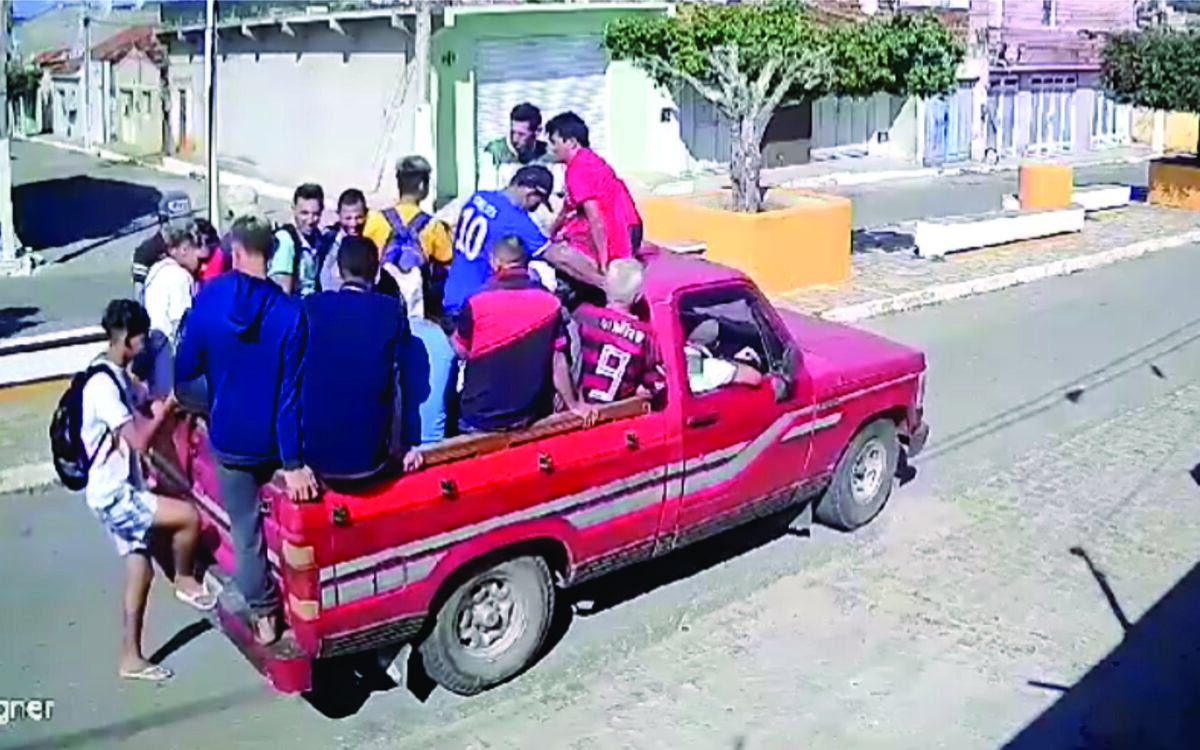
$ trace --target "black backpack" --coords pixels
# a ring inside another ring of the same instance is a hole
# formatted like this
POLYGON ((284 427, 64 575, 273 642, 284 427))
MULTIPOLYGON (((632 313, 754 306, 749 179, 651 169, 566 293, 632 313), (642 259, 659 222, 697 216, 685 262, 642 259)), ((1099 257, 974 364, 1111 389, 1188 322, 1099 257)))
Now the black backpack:
POLYGON ((124 389, 111 367, 97 363, 90 366, 84 371, 75 375, 67 389, 61 397, 50 423, 49 434, 54 467, 64 486, 73 491, 81 490, 86 486, 89 469, 97 456, 88 456, 81 435, 82 409, 82 399, 84 387, 93 375, 103 372, 114 381, 124 401, 126 397, 124 389))

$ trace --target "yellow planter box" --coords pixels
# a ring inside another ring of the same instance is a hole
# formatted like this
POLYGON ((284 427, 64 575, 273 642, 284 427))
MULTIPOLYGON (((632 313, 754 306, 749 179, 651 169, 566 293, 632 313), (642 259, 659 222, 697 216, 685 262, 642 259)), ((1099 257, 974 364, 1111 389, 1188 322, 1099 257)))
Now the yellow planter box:
POLYGON ((706 258, 744 271, 768 294, 783 293, 809 286, 841 283, 850 277, 852 204, 848 198, 814 192, 793 190, 771 190, 768 197, 769 210, 755 214, 738 213, 723 207, 729 202, 727 194, 717 193, 692 196, 652 198, 639 203, 647 239, 663 243, 700 242, 706 244, 706 258))
POLYGON ((1200 210, 1200 160, 1190 157, 1155 160, 1150 164, 1148 201, 1153 204, 1195 210, 1200 210))
POLYGON ((1054 210, 1065 209, 1071 205, 1073 189, 1073 171, 1071 167, 1063 165, 1030 163, 1021 165, 1019 169, 1019 198, 1021 209, 1025 211, 1054 210))

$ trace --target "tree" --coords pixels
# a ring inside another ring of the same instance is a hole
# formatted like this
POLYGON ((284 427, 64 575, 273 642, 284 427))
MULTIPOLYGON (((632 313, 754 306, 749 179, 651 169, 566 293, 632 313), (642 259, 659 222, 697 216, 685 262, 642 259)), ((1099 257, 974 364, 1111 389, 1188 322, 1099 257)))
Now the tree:
POLYGON ((1200 32, 1192 30, 1153 29, 1144 31, 1119 33, 1109 38, 1103 53, 1102 82, 1117 102, 1156 110, 1200 113, 1200 32))
POLYGON ((963 48, 935 17, 923 15, 886 15, 861 22, 821 25, 807 8, 794 0, 776 0, 768 2, 729 5, 687 4, 679 6, 674 16, 626 16, 606 28, 605 45, 614 59, 631 61, 664 87, 683 82, 713 103, 732 124, 731 174, 735 211, 756 212, 763 208, 761 141, 773 114, 781 104, 824 95, 870 96, 881 91, 903 96, 929 96, 948 92, 956 84, 956 70, 964 55, 963 48))

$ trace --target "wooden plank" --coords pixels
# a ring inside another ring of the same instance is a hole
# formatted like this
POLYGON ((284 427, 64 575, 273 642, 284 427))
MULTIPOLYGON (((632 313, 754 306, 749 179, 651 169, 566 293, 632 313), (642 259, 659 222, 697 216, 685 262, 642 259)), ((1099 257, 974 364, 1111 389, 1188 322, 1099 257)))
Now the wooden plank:
MULTIPOLYGON (((425 466, 440 465, 471 457, 484 455, 582 428, 582 419, 569 411, 552 415, 524 430, 502 433, 487 433, 454 437, 421 450, 425 466)), ((650 412, 650 399, 635 398, 599 407, 597 424, 635 417, 650 412)))

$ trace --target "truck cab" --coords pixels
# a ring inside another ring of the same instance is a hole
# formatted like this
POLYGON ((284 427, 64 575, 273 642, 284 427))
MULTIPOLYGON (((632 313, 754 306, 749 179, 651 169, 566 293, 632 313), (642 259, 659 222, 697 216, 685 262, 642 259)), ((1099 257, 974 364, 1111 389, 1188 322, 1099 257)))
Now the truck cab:
MULTIPOLYGON (((645 561, 750 520, 791 507, 839 529, 852 530, 875 518, 889 498, 901 450, 918 453, 927 438, 921 405, 925 365, 923 354, 869 333, 774 308, 747 276, 699 258, 646 249, 645 302, 665 372, 666 390, 654 400, 636 399, 603 406, 597 424, 586 429, 573 414, 557 414, 521 432, 455 437, 424 449, 424 468, 365 487, 327 487, 315 502, 294 504, 274 485, 263 489, 265 528, 272 570, 280 581, 289 632, 281 643, 266 649, 253 643, 236 590, 225 584, 218 610, 218 623, 277 689, 291 693, 310 689, 314 661, 409 643, 420 653, 425 669, 436 682, 459 694, 472 695, 515 676, 535 659, 547 635, 557 591, 633 563, 645 561), (690 337, 702 324, 709 335, 706 354, 724 361, 750 363, 763 375, 760 384, 704 387, 685 353, 690 337)), ((190 486, 205 523, 205 544, 214 561, 211 577, 222 583, 233 569, 228 517, 222 505, 203 421, 189 420, 174 434, 175 456, 159 457, 160 468, 190 486)))

